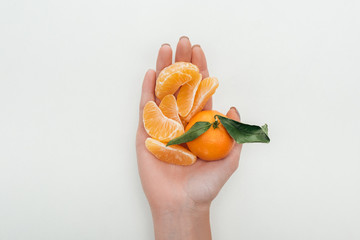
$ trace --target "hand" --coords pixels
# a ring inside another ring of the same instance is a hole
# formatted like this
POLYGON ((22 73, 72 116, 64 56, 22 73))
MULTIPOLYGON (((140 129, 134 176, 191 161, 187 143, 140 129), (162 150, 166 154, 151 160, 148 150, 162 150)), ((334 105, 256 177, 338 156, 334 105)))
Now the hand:
MULTIPOLYGON (((139 125, 137 133, 136 144, 138 167, 143 188, 150 205, 154 221, 155 235, 157 239, 211 239, 211 234, 209 222, 209 210, 211 202, 216 196, 222 187, 232 174, 237 169, 242 145, 236 143, 228 156, 222 160, 210 162, 199 160, 190 166, 183 166, 173 165, 160 161, 149 152, 145 146, 145 141, 148 136, 144 128, 142 116, 145 104, 150 100, 159 102, 154 93, 156 79, 162 69, 172 64, 172 50, 169 44, 163 44, 159 51, 156 66, 156 72, 153 70, 148 70, 145 76, 142 88, 142 93, 140 105, 139 125)), ((199 67, 201 73, 204 79, 209 76, 206 60, 202 49, 198 44, 191 47, 191 43, 187 37, 181 37, 178 43, 175 56, 175 62, 182 61, 187 62, 191 62, 199 67)), ((231 108, 226 115, 235 120, 240 121, 240 118, 235 108, 231 108)), ((212 108, 212 101, 211 98, 204 108, 208 110, 212 108)))

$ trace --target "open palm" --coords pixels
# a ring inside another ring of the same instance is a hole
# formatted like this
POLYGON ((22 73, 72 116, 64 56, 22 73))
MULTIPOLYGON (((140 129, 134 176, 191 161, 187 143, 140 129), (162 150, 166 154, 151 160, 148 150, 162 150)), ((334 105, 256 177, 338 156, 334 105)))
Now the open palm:
MULTIPOLYGON (((195 205, 208 204, 214 199, 221 188, 236 169, 238 165, 242 145, 236 143, 228 156, 224 159, 219 161, 207 162, 199 160, 190 166, 181 166, 169 164, 158 160, 145 148, 145 141, 148 136, 144 128, 142 119, 143 109, 147 101, 155 101, 159 103, 155 96, 155 85, 156 79, 162 69, 172 64, 172 50, 169 45, 165 44, 160 47, 156 65, 156 71, 150 69, 146 74, 143 83, 139 114, 139 124, 137 133, 136 144, 138 167, 144 191, 152 208, 162 207, 170 210, 181 207, 195 205)), ((204 53, 199 44, 192 47, 188 38, 182 36, 178 43, 175 56, 175 62, 182 61, 187 62, 191 62, 199 67, 201 73, 204 79, 209 76, 207 65, 204 53)), ((227 114, 229 118, 239 121, 239 117, 235 109, 231 108, 227 114)), ((212 101, 211 98, 204 108, 208 110, 212 108, 212 101)))

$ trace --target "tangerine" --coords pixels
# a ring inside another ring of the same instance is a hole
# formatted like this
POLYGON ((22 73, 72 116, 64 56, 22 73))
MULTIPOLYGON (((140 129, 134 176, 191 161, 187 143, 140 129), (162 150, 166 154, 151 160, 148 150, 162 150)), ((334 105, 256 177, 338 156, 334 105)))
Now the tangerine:
MULTIPOLYGON (((190 151, 198 157, 203 160, 209 161, 218 160, 223 158, 228 155, 232 148, 234 144, 234 140, 228 133, 218 119, 217 121, 216 126, 212 125, 208 130, 197 138, 191 141, 186 143, 190 151)), ((197 122, 204 121, 212 123, 215 121, 214 116, 219 115, 226 117, 226 116, 217 111, 211 110, 206 111, 202 111, 193 116, 184 130, 187 131, 197 122)))

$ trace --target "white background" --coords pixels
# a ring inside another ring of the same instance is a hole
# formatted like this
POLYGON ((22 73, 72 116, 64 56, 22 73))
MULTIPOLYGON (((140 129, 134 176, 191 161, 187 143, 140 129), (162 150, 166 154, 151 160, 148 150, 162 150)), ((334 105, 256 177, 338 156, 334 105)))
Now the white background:
POLYGON ((0 240, 97 239, 153 239, 151 214, 138 177, 134 142, 138 118, 138 106, 142 79, 148 68, 154 68, 158 49, 164 41, 175 47, 179 36, 188 35, 193 44, 200 44, 206 53, 211 76, 219 77, 220 85, 214 97, 214 108, 225 113, 232 105, 237 106, 244 122, 254 124, 268 123, 271 140, 271 144, 252 144, 244 146, 239 167, 212 204, 211 213, 213 239, 280 240, 325 239, 360 240, 360 71, 360 1, 331 1, 327 0, 281 1, 132 1, 109 0, 99 1, 71 0, 57 1, 49 0, 20 1, 2 0, 0 7, 0 240))

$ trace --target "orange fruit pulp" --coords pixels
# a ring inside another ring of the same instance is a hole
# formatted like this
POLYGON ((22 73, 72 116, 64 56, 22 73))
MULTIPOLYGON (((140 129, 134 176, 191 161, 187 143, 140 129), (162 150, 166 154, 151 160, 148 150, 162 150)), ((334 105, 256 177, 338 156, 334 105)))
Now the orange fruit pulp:
POLYGON ((174 120, 167 117, 162 113, 160 109, 154 101, 148 101, 145 106, 143 112, 143 119, 144 127, 146 131, 151 137, 156 139, 162 142, 168 142, 172 139, 181 135, 184 133, 184 128, 182 124, 174 120))
MULTIPOLYGON (((219 85, 218 79, 214 77, 209 77, 204 79, 200 82, 200 83, 196 92, 192 107, 190 111, 187 116, 182 118, 185 122, 189 122, 192 117, 202 110, 208 101, 215 92, 219 85)), ((178 104, 180 107, 179 98, 178 100, 178 104)))
MULTIPOLYGON (((218 119, 218 124, 217 128, 213 129, 213 125, 204 133, 197 138, 191 141, 186 143, 190 151, 198 157, 203 160, 209 161, 218 160, 223 158, 227 156, 231 150, 234 144, 234 140, 228 133, 218 119)), ((226 117, 226 116, 217 111, 211 110, 206 111, 202 111, 193 116, 184 130, 187 131, 197 122, 204 121, 212 123, 215 121, 214 116, 219 115, 226 117)))
POLYGON ((178 93, 177 98, 177 103, 179 110, 179 115, 183 117, 186 117, 190 112, 192 108, 195 98, 196 93, 202 79, 202 75, 200 74, 199 73, 198 78, 195 78, 181 86, 178 93))
POLYGON ((148 150, 157 158, 162 161, 165 162, 178 165, 191 165, 196 162, 197 158, 194 154, 185 148, 181 146, 178 145, 166 146, 166 144, 152 138, 147 138, 145 142, 145 145, 148 150))
POLYGON ((181 124, 183 124, 182 123, 179 117, 179 111, 176 100, 175 96, 171 94, 167 95, 161 100, 159 107, 161 111, 166 117, 174 120, 181 124))
POLYGON ((199 72, 199 68, 195 65, 191 63, 187 62, 177 62, 163 69, 160 73, 156 81, 155 93, 157 97, 161 100, 168 94, 173 94, 177 91, 179 87, 188 82, 194 79, 198 79, 200 74, 199 72))

